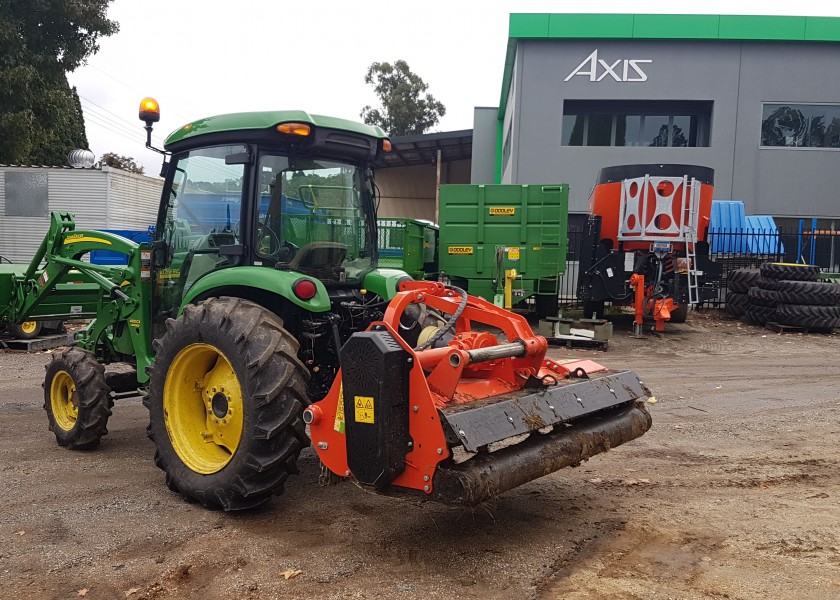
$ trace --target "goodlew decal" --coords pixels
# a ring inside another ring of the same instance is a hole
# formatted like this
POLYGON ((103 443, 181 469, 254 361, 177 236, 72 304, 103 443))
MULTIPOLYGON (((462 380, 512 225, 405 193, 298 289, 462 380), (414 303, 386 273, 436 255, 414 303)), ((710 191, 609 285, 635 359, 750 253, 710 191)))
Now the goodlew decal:
POLYGON ((593 82, 601 81, 608 76, 618 82, 642 82, 648 79, 647 75, 640 65, 653 63, 652 59, 620 59, 610 62, 598 58, 598 50, 596 49, 573 70, 563 81, 567 82, 575 76, 588 76, 589 80, 593 82))

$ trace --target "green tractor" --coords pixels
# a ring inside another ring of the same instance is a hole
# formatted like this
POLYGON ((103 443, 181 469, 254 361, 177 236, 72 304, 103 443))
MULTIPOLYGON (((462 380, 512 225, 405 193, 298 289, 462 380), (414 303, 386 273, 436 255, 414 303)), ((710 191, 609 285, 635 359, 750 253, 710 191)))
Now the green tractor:
MULTIPOLYGON (((440 282, 415 282, 403 271, 377 267, 377 190, 371 165, 391 144, 381 128, 293 111, 222 115, 187 123, 165 141, 164 184, 154 241, 142 245, 108 232, 77 229, 72 214, 52 214, 50 229, 29 265, 4 265, 0 272, 0 325, 54 319, 91 318, 89 326, 75 335, 76 346, 53 355, 44 380, 45 411, 59 445, 84 450, 100 444, 115 399, 140 395, 150 414, 148 434, 155 444, 155 459, 172 490, 211 509, 238 510, 260 505, 280 490, 311 437, 328 481, 350 477, 382 494, 408 494, 468 506, 634 439, 649 429, 651 421, 643 400, 650 393, 632 372, 614 372, 590 361, 557 362, 546 359, 547 340, 533 334, 525 319, 440 282), (126 265, 93 265, 82 259, 96 249, 126 254, 126 265), (116 362, 132 369, 105 369, 116 362)), ((140 109, 150 147, 152 124, 160 119, 156 101, 145 98, 140 109)))
MULTIPOLYGON (((327 393, 339 367, 338 349, 350 336, 381 316, 401 280, 410 278, 402 271, 377 268, 376 227, 376 188, 370 163, 391 145, 382 129, 344 120, 291 111, 221 115, 189 123, 171 134, 165 142, 164 185, 154 241, 145 247, 103 232, 77 231, 71 215, 53 215, 53 225, 31 267, 17 277, 18 316, 63 313, 97 317, 72 349, 53 355, 45 383, 45 407, 58 444, 78 449, 95 447, 105 433, 114 397, 142 394, 150 415, 149 435, 156 445, 156 464, 165 471, 168 487, 207 506, 229 510, 253 507, 280 490, 288 474, 296 471, 297 454, 309 443, 301 416, 304 408, 327 393), (82 263, 82 255, 101 247, 129 255, 124 268, 82 263), (136 373, 106 373, 103 363, 133 364, 136 373), (68 292, 51 285, 72 278, 70 268, 83 281, 68 292), (73 296, 88 293, 86 302, 73 296)), ((140 108, 148 133, 160 116, 156 102, 146 98, 140 108)))

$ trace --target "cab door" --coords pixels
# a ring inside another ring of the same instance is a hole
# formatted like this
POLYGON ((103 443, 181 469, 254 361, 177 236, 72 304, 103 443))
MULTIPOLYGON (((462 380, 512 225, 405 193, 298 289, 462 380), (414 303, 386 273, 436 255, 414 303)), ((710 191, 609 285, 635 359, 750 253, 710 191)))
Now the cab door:
POLYGON ((229 252, 240 244, 240 226, 246 194, 248 161, 241 159, 249 154, 245 145, 228 145, 195 149, 173 157, 164 189, 164 197, 158 218, 156 241, 154 285, 152 295, 152 318, 154 326, 154 337, 160 337, 165 319, 177 317, 183 297, 200 278, 214 271, 236 265, 244 252, 229 252))

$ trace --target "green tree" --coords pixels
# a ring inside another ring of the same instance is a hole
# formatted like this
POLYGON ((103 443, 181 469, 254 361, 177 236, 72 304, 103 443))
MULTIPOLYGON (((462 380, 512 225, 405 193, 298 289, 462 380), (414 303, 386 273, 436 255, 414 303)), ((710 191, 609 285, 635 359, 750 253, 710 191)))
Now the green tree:
POLYGON ((110 152, 108 153, 104 153, 100 158, 100 165, 103 165, 119 169, 138 174, 144 174, 144 167, 138 164, 133 158, 110 152))
POLYGON ((365 123, 382 127, 386 132, 393 136, 423 133, 439 122, 440 118, 445 115, 446 110, 444 105, 427 92, 428 86, 420 77, 411 71, 408 64, 402 60, 397 60, 392 64, 375 62, 370 65, 365 77, 365 83, 372 85, 380 103, 380 107, 374 108, 369 105, 364 107, 360 114, 365 123))
POLYGON ((111 0, 0 0, 0 163, 66 164, 66 156, 71 149, 88 147, 83 118, 77 92, 69 86, 66 75, 82 64, 87 57, 98 50, 98 38, 116 33, 118 24, 107 19, 106 12, 111 0))

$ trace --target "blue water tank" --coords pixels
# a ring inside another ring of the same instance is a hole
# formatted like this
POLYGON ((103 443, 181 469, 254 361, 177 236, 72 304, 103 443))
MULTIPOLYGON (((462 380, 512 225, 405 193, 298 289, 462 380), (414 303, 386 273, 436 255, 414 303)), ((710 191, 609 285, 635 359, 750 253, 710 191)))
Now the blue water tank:
POLYGON ((712 253, 731 253, 740 254, 745 252, 747 247, 743 235, 739 235, 746 227, 745 209, 743 201, 725 200, 713 200, 712 205, 708 239, 712 253))
MULTIPOLYGON (((89 257, 92 264, 107 265, 126 265, 128 261, 127 255, 112 251, 100 250, 95 250, 91 252, 89 257)), ((153 239, 154 227, 150 227, 145 230, 102 230, 102 231, 123 237, 138 243, 151 242, 153 239)))
POLYGON ((725 200, 713 200, 708 239, 713 254, 736 254, 745 255, 777 254, 785 252, 780 241, 777 227, 772 216, 760 215, 750 216, 746 215, 743 201, 725 200))

